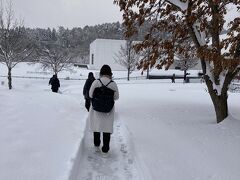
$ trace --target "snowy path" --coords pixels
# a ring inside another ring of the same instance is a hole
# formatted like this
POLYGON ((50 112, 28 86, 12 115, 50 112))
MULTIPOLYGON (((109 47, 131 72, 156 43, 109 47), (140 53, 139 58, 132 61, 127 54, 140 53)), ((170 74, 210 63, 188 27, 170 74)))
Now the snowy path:
POLYGON ((139 163, 136 162, 137 158, 136 158, 133 145, 130 139, 129 134, 123 123, 119 119, 115 121, 115 126, 114 132, 111 137, 109 156, 104 158, 100 152, 96 152, 93 146, 93 140, 92 133, 88 131, 88 124, 85 132, 85 136, 80 147, 78 156, 76 160, 69 180, 143 180, 142 170, 139 167, 139 163))

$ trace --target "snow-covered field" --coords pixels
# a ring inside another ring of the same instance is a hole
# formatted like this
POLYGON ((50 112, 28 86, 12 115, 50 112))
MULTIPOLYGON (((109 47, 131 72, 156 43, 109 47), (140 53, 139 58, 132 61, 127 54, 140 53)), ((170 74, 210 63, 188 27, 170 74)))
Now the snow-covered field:
MULTIPOLYGON (((13 90, 8 91, 6 77, 0 77, 0 96, 0 154, 1 158, 0 165, 0 180, 240 180, 240 93, 229 93, 229 107, 230 115, 228 119, 217 125, 216 122, 213 106, 204 84, 192 83, 184 84, 179 81, 173 85, 169 80, 132 80, 128 82, 124 80, 116 80, 120 93, 120 99, 116 103, 116 119, 109 157, 105 158, 93 149, 92 136, 87 127, 87 112, 84 107, 84 100, 82 94, 84 80, 61 80, 61 94, 52 93, 48 84, 48 79, 13 78, 13 90)), ((13 75, 47 77, 51 77, 50 73, 44 73, 34 67, 24 64, 13 70, 13 75)), ((89 71, 75 68, 72 73, 61 73, 58 77, 85 78, 89 71)), ((6 75, 6 69, 0 65, 0 75, 6 75)), ((126 72, 114 72, 115 77, 123 76, 126 72)), ((134 75, 141 75, 138 71, 134 75)))

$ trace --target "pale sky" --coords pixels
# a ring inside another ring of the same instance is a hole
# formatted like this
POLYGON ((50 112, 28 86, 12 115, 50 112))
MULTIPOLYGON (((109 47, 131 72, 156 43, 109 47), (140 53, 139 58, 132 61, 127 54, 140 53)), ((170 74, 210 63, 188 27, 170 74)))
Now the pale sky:
POLYGON ((22 17, 24 20, 24 25, 27 27, 38 27, 45 28, 50 27, 50 28, 62 26, 70 28, 75 27, 83 27, 86 25, 93 25, 111 22, 115 22, 119 21, 122 22, 122 14, 119 10, 119 6, 113 4, 113 0, 13 0, 14 8, 16 17, 22 17))

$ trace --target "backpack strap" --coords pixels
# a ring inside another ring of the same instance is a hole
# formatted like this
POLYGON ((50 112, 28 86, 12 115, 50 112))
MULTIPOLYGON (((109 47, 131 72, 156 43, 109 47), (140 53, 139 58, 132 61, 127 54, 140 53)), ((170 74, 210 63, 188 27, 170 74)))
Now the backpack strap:
POLYGON ((108 84, 104 85, 100 79, 98 79, 102 85, 102 86, 106 86, 106 87, 112 82, 114 81, 110 80, 110 82, 108 84))
POLYGON ((112 82, 114 82, 112 80, 105 86, 107 86, 112 82))
POLYGON ((100 79, 98 79, 102 85, 103 87, 104 85, 100 79))

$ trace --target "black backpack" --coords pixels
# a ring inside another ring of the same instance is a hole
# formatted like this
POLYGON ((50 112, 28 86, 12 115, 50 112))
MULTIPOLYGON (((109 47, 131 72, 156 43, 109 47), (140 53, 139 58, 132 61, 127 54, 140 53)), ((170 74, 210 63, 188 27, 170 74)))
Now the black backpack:
POLYGON ((97 79, 101 82, 102 86, 100 87, 95 88, 93 94, 92 102, 92 106, 95 111, 107 113, 111 111, 114 105, 114 90, 111 89, 107 87, 112 81, 113 83, 112 79, 107 85, 104 85, 100 79, 97 79))

